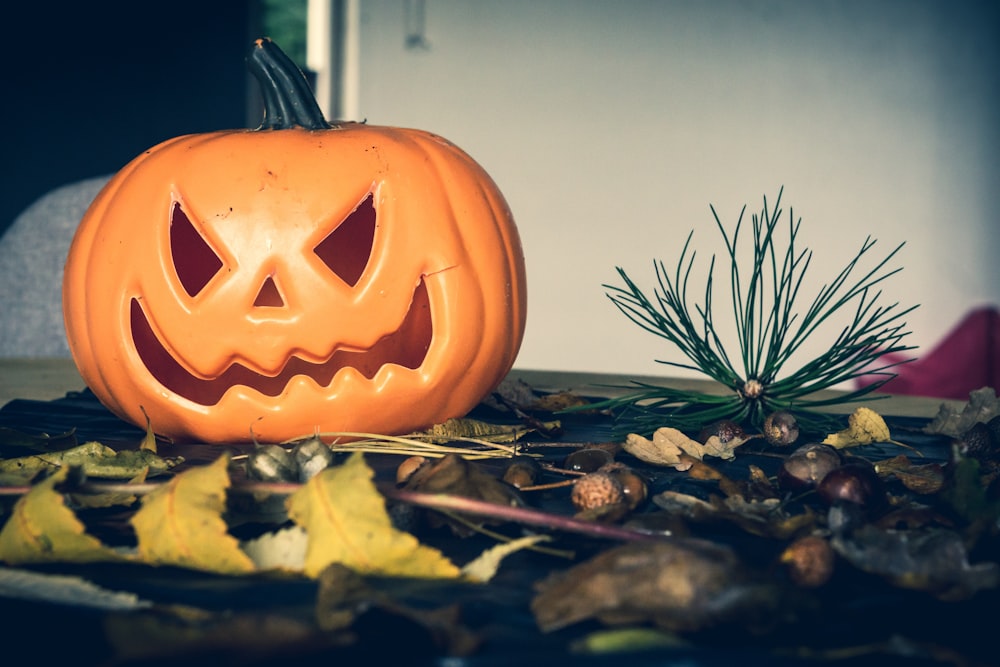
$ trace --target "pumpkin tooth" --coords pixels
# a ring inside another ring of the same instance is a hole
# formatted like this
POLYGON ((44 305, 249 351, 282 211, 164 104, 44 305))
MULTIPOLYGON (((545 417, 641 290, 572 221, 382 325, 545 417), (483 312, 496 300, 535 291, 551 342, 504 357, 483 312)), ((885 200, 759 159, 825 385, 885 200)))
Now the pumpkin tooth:
POLYGON ((383 337, 367 350, 336 349, 326 361, 313 362, 292 354, 278 374, 268 375, 254 370, 236 361, 216 378, 200 378, 191 373, 165 348, 156 335, 138 300, 133 298, 131 306, 131 329, 135 347, 144 365, 160 384, 175 394, 202 405, 215 405, 231 387, 238 385, 247 386, 267 396, 279 396, 294 378, 304 376, 310 378, 320 386, 329 386, 338 372, 344 368, 353 368, 370 380, 381 368, 389 363, 412 369, 418 369, 423 363, 433 336, 428 290, 422 278, 417 286, 408 312, 397 330, 383 337))

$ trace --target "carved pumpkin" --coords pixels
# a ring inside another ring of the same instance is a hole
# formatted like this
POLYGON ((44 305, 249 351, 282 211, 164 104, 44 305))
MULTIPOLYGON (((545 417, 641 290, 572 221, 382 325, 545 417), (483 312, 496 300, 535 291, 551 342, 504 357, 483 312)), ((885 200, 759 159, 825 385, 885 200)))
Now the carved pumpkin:
POLYGON ((148 150, 123 168, 96 198, 81 222, 69 252, 64 279, 64 313, 69 345, 81 375, 98 398, 114 413, 144 427, 147 414, 156 433, 175 439, 210 442, 281 441, 322 432, 405 433, 464 414, 494 388, 513 365, 525 328, 525 269, 519 238, 507 204, 489 175, 465 153, 439 136, 417 130, 325 121, 301 73, 273 43, 259 39, 247 60, 262 89, 266 115, 260 128, 175 137, 148 150))

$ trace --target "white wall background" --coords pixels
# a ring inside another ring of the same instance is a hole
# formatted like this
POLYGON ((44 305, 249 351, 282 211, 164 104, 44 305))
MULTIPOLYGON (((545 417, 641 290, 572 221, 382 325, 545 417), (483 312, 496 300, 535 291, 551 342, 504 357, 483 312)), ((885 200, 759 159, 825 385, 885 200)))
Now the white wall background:
MULTIPOLYGON (((450 0, 363 0, 361 6, 358 113, 370 123, 417 127, 437 132, 464 148, 489 171, 506 195, 518 222, 528 263, 529 321, 517 367, 643 374, 674 373, 653 360, 681 360, 672 348, 628 322, 606 298, 602 283, 617 282, 616 265, 651 288, 653 259, 674 263, 689 229, 702 259, 722 250, 708 204, 731 224, 744 204, 753 212, 784 185, 783 204, 804 220, 800 242, 817 251, 806 281, 814 290, 838 272, 870 233, 881 256, 905 240, 898 262, 905 270, 885 285, 885 303, 922 304, 907 320, 912 335, 906 340, 927 352, 971 307, 1000 301, 1000 228, 998 22, 990 3, 918 0, 669 0, 505 0, 501 2, 450 0), (406 37, 422 4, 424 47, 408 47, 406 37)), ((817 339, 807 353, 821 352, 831 339, 817 339)))

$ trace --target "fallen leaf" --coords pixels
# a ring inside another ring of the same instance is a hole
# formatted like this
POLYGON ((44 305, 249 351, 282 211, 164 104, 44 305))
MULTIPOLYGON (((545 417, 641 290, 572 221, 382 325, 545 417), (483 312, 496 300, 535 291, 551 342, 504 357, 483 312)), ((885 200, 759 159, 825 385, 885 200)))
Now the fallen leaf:
POLYGON ((374 664, 412 664, 424 662, 422 651, 442 652, 451 657, 472 655, 480 646, 483 640, 462 623, 460 606, 456 603, 430 608, 425 603, 418 607, 407 604, 400 599, 404 586, 393 586, 390 592, 371 584, 357 572, 340 564, 332 564, 319 575, 315 616, 320 627, 327 632, 344 632, 356 625, 360 617, 369 615, 377 617, 369 624, 381 635, 382 645, 366 648, 365 657, 374 664), (387 643, 385 633, 379 631, 387 625, 395 629, 387 643), (396 654, 394 658, 384 655, 372 655, 372 648, 396 654), (401 642, 392 642, 397 633, 406 639, 401 642), (421 631, 414 634, 413 629, 421 631))
POLYGON ((821 442, 840 449, 875 443, 890 443, 905 447, 912 448, 891 438, 890 430, 883 417, 873 410, 865 407, 858 407, 848 418, 848 428, 836 433, 830 434, 821 442))
POLYGON ((526 408, 532 411, 547 412, 553 413, 571 410, 578 413, 586 413, 585 408, 592 403, 587 399, 571 392, 567 391, 557 393, 547 394, 538 397, 534 402, 530 403, 526 408))
POLYGON ((87 534, 85 526, 65 503, 64 496, 55 490, 55 486, 64 481, 70 472, 69 467, 64 467, 36 484, 17 501, 10 516, 0 531, 0 560, 10 564, 53 562, 71 562, 82 563, 123 560, 122 556, 113 550, 106 547, 96 538, 87 534))
MULTIPOLYGON (((138 499, 137 494, 125 492, 109 492, 107 493, 70 493, 69 496, 76 508, 94 509, 121 506, 127 507, 133 505, 138 499)), ((148 469, 144 468, 134 477, 128 480, 129 484, 139 484, 146 481, 148 469)))
MULTIPOLYGON (((655 465, 674 468, 680 471, 688 470, 692 465, 685 457, 689 450, 701 451, 701 444, 689 438, 679 430, 667 427, 655 430, 651 439, 637 434, 628 434, 622 446, 626 451, 642 461, 655 465)), ((693 458, 700 459, 700 455, 693 458)))
POLYGON ((96 477, 108 479, 132 479, 146 470, 149 475, 155 475, 171 470, 184 460, 180 457, 165 459, 148 450, 130 450, 118 451, 99 442, 90 441, 75 447, 57 452, 41 453, 0 461, 0 472, 13 473, 24 476, 34 476, 40 472, 51 471, 62 467, 73 466, 81 468, 88 477, 96 477))
POLYGON ((617 654, 668 648, 681 648, 689 644, 675 634, 652 628, 642 627, 627 627, 593 632, 581 638, 572 641, 569 648, 572 653, 595 655, 617 654))
MULTIPOLYGON (((514 506, 523 506, 524 502, 516 488, 504 482, 478 464, 455 454, 450 454, 419 467, 407 480, 403 488, 408 491, 432 494, 441 494, 471 498, 499 505, 514 506)), ((430 525, 436 527, 447 524, 457 535, 468 536, 472 531, 469 527, 452 521, 436 513, 428 515, 430 525)), ((476 522, 480 524, 494 524, 498 522, 477 517, 476 522)))
POLYGON ((71 448, 54 452, 38 453, 0 461, 0 472, 33 476, 38 473, 52 471, 65 466, 77 466, 84 467, 86 463, 102 457, 113 457, 116 453, 114 449, 95 441, 90 441, 71 448))
POLYGON ((835 535, 831 542, 836 552, 859 569, 882 577, 899 587, 929 592, 944 600, 961 600, 970 598, 980 590, 994 588, 1000 584, 1000 564, 995 562, 969 563, 967 550, 960 535, 947 529, 913 530, 883 530, 869 524, 862 526, 848 535, 835 535))
POLYGON ((111 590, 97 585, 81 577, 43 573, 15 568, 0 568, 0 597, 11 598, 94 609, 105 611, 130 612, 153 607, 153 602, 141 598, 132 592, 111 590))
POLYGON ((361 573, 403 577, 458 577, 461 571, 438 550, 423 545, 412 535, 394 528, 386 510, 385 501, 372 482, 373 472, 366 464, 361 453, 355 452, 344 464, 326 469, 314 477, 287 499, 288 516, 308 533, 304 572, 311 577, 316 577, 331 564, 339 563, 361 573))
POLYGON ((184 457, 163 458, 148 449, 115 451, 113 455, 98 456, 81 464, 88 477, 95 477, 107 479, 131 479, 139 475, 154 476, 168 472, 184 462, 184 457))
POLYGON ((140 443, 139 449, 142 451, 149 451, 156 455, 157 449, 156 437, 151 425, 151 422, 143 407, 141 409, 146 420, 146 428, 144 437, 140 443))
POLYGON ((543 541, 548 541, 550 537, 543 535, 531 535, 499 544, 485 551, 472 561, 466 564, 462 569, 462 576, 468 580, 480 583, 486 583, 494 577, 503 559, 509 555, 543 541))
POLYGON ((944 467, 939 463, 915 465, 907 456, 901 455, 892 458, 874 462, 876 472, 881 476, 893 476, 897 479, 909 490, 922 495, 929 495, 941 491, 945 483, 944 467))
MULTIPOLYGON (((514 443, 538 429, 520 424, 497 424, 469 418, 453 418, 413 435, 425 436, 432 442, 442 444, 453 440, 466 439, 472 439, 495 443, 514 443)), ((560 427, 559 421, 539 422, 543 428, 553 432, 560 427)))
POLYGON ((945 435, 956 438, 960 437, 977 423, 985 423, 994 417, 1000 414, 1000 400, 996 395, 995 389, 990 387, 985 387, 972 391, 969 395, 969 400, 959 410, 945 403, 941 404, 938 415, 923 429, 925 433, 945 435))
POLYGON ((679 538, 664 542, 633 543, 611 548, 576 566, 554 574, 541 582, 531 604, 536 623, 543 632, 552 632, 586 620, 595 619, 609 625, 632 625, 649 622, 660 628, 677 632, 700 631, 730 622, 752 626, 775 618, 780 601, 776 590, 755 577, 743 564, 733 550, 724 545, 698 539, 679 538))
POLYGON ((807 530, 816 524, 816 516, 808 508, 797 514, 789 514, 777 498, 748 502, 738 495, 721 499, 715 496, 708 502, 690 495, 672 491, 664 491, 652 497, 653 503, 672 516, 682 518, 692 523, 705 524, 726 522, 735 525, 749 534, 780 539, 788 539, 807 530))
POLYGON ((725 459, 733 459, 735 456, 735 449, 744 444, 752 438, 748 436, 734 436, 724 440, 717 435, 712 435, 707 438, 703 448, 703 455, 707 455, 725 459))
POLYGON ((170 565, 225 574, 242 574, 254 571, 254 564, 247 555, 240 550, 238 541, 228 533, 228 526, 221 516, 225 509, 226 490, 230 484, 228 469, 230 455, 224 454, 210 464, 193 467, 182 472, 145 496, 141 507, 131 519, 138 543, 138 553, 141 560, 147 564, 170 565))

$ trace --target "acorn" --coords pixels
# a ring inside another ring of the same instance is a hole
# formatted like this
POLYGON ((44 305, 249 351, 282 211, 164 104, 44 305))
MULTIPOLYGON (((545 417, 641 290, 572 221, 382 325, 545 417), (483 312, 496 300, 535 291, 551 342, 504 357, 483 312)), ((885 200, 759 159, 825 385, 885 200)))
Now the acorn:
POLYGON ((710 437, 716 436, 723 445, 736 438, 746 438, 746 434, 743 428, 738 424, 731 420, 720 420, 702 429, 699 433, 697 438, 700 443, 705 444, 710 437))
POLYGON ((502 479, 509 484, 519 489, 536 485, 542 473, 541 467, 534 458, 523 456, 518 456, 513 458, 504 471, 502 479))
POLYGON ((800 432, 796 418, 790 412, 782 410, 769 414, 765 420, 762 428, 765 439, 770 444, 776 446, 787 446, 792 444, 799 438, 800 432))
POLYGON ((829 445, 821 443, 807 443, 792 451, 785 459, 778 471, 777 478, 779 485, 786 490, 800 492, 814 488, 828 473, 842 464, 840 453, 836 449, 829 445))
POLYGON ((576 450, 567 455, 563 464, 564 469, 576 472, 589 473, 597 471, 600 467, 613 461, 614 457, 612 453, 605 449, 594 447, 585 447, 576 450))
POLYGON ((634 510, 648 499, 648 486, 646 481, 641 475, 631 468, 620 462, 612 462, 601 467, 597 472, 607 472, 617 479, 623 488, 624 499, 630 510, 634 510))
POLYGON ((959 440, 959 449, 964 456, 974 458, 982 463, 991 462, 1000 462, 1000 443, 997 439, 998 424, 992 424, 998 420, 994 418, 991 422, 992 426, 986 423, 978 422, 968 429, 959 440))
POLYGON ((571 500, 575 507, 581 511, 590 510, 610 505, 625 503, 625 491, 620 481, 608 471, 595 471, 582 476, 575 480, 571 491, 571 500))

